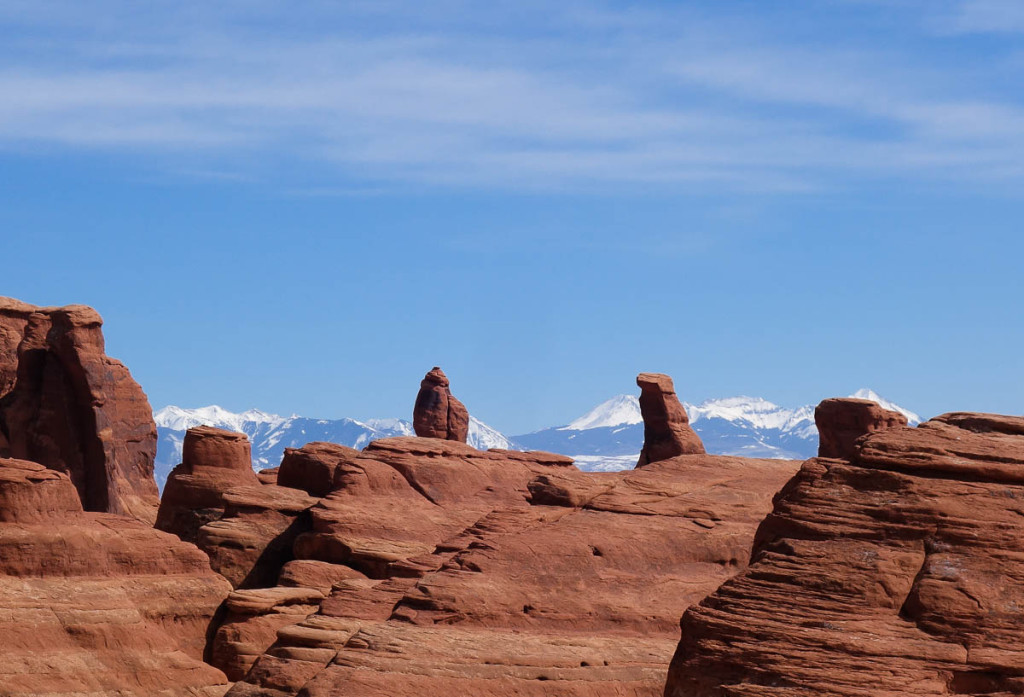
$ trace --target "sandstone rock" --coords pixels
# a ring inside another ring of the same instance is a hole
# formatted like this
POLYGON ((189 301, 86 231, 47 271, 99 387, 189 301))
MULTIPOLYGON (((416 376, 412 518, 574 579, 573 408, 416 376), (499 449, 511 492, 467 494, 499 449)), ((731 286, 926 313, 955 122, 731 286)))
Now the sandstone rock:
POLYGON ((297 489, 258 484, 253 486, 232 488, 223 495, 225 508, 223 516, 202 526, 198 531, 196 544, 209 555, 211 567, 230 581, 235 588, 256 588, 274 585, 282 566, 293 559, 292 547, 297 536, 310 529, 310 516, 306 511, 319 500, 297 489))
POLYGON ((156 528, 173 533, 185 541, 196 542, 200 527, 221 517, 225 509, 224 495, 229 489, 240 486, 260 486, 260 481, 252 470, 250 445, 245 434, 204 426, 200 426, 187 430, 183 446, 183 462, 175 467, 168 476, 156 521, 156 528))
POLYGON ((466 442, 468 434, 469 416, 466 407, 451 394, 448 378, 439 367, 434 367, 424 378, 415 402, 413 420, 416 436, 466 442))
POLYGON ((639 401, 644 424, 644 445, 636 467, 642 467, 651 463, 685 454, 704 454, 705 450, 700 438, 689 425, 689 419, 675 392, 672 380, 668 375, 653 373, 642 373, 637 376, 637 385, 642 389, 639 401))
POLYGON ((281 486, 301 489, 314 496, 321 497, 325 496, 331 491, 337 466, 343 461, 359 456, 359 450, 336 444, 321 442, 312 442, 300 448, 286 448, 278 474, 277 483, 281 486))
POLYGON ((884 409, 874 401, 852 398, 835 398, 822 401, 815 409, 815 421, 819 435, 819 457, 849 459, 853 457, 855 450, 854 445, 858 438, 877 431, 907 426, 908 422, 905 416, 897 412, 884 409))
POLYGON ((8 298, 0 298, 0 434, 0 456, 26 459, 69 475, 86 510, 128 515, 152 524, 159 499, 153 473, 156 444, 156 430, 148 400, 125 366, 105 355, 101 316, 89 307, 75 305, 61 308, 36 307, 8 298))
POLYGON ((5 696, 56 695, 63 697, 220 697, 229 686, 224 674, 202 662, 207 635, 214 613, 231 588, 225 580, 211 571, 204 555, 194 547, 131 518, 83 511, 69 476, 30 462, 0 459, 0 693, 5 696))
POLYGON ((390 438, 373 442, 359 454, 338 463, 332 492, 311 509, 312 530, 295 539, 295 559, 281 571, 280 582, 296 600, 295 613, 269 598, 251 615, 233 610, 224 643, 225 657, 242 672, 261 642, 266 648, 229 695, 262 697, 401 694, 544 695, 658 695, 662 690, 665 670, 678 636, 678 615, 745 565, 757 523, 769 509, 772 494, 798 469, 795 462, 688 455, 652 463, 643 469, 611 473, 579 473, 567 458, 544 453, 482 452, 459 442, 421 438, 390 438), (285 615, 305 613, 316 593, 326 594, 315 612, 289 625, 285 615))
POLYGON ((1007 695, 1024 693, 1024 442, 1024 418, 974 414, 947 414, 915 428, 899 427, 872 433, 858 440, 850 460, 811 459, 776 498, 773 511, 759 527, 750 567, 683 615, 683 634, 669 674, 665 697, 816 695, 831 697, 918 695, 1007 695))

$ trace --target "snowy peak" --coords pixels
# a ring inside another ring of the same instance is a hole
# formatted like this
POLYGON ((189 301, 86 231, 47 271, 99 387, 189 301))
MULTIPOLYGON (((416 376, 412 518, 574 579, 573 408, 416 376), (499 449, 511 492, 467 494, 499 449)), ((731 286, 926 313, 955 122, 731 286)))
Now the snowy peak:
POLYGON ((638 397, 624 394, 612 398, 602 403, 584 415, 558 430, 586 430, 590 429, 642 423, 642 419, 638 397))
POLYGON ((704 419, 722 419, 726 421, 744 423, 754 428, 787 431, 793 430, 809 420, 813 422, 813 409, 809 407, 802 407, 792 409, 781 407, 765 399, 743 396, 720 399, 708 400, 698 405, 685 405, 692 424, 704 419))
POLYGON ((174 430, 185 430, 201 425, 206 425, 233 431, 243 432, 243 424, 265 424, 269 426, 279 425, 287 421, 287 418, 253 409, 240 413, 234 413, 215 405, 194 409, 185 409, 172 405, 164 408, 153 414, 157 426, 174 430))
POLYGON ((880 405, 882 408, 900 413, 907 417, 910 426, 916 426, 922 422, 921 417, 914 413, 882 397, 872 390, 868 388, 863 388, 856 391, 851 397, 873 401, 880 405))

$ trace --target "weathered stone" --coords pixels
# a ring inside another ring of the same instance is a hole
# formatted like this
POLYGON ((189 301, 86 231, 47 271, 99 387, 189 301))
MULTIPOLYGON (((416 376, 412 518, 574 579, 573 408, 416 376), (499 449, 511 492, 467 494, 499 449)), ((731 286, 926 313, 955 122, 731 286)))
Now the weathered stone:
POLYGON ((7 697, 58 695, 65 697, 220 697, 229 686, 224 674, 202 662, 211 620, 231 586, 210 570, 205 556, 193 546, 128 517, 83 511, 74 485, 66 474, 24 461, 0 459, 0 693, 7 697))
POLYGON ((689 420, 685 410, 675 392, 672 380, 668 375, 654 373, 642 373, 637 376, 637 384, 642 390, 639 400, 644 426, 644 445, 636 467, 642 467, 651 463, 685 454, 704 454, 705 450, 700 438, 689 425, 689 420))
POLYGON ((468 434, 469 416, 466 407, 452 395, 449 386, 449 379, 439 367, 434 367, 424 378, 414 406, 413 424, 417 436, 466 442, 468 434))
POLYGON ((822 401, 815 409, 815 421, 819 436, 819 457, 849 459, 854 455, 856 441, 867 434, 887 429, 907 426, 907 418, 898 412, 886 410, 873 401, 853 398, 835 398, 822 401))
POLYGON ((811 459, 775 499, 774 510, 759 527, 750 567, 683 615, 682 637, 669 674, 666 697, 793 696, 1001 695, 1024 694, 1024 426, 1024 418, 974 414, 946 414, 916 428, 896 427, 859 437, 849 459, 811 459))
POLYGON ((240 486, 260 486, 260 481, 252 470, 250 444, 245 434, 204 426, 200 426, 187 430, 183 446, 183 462, 172 469, 165 486, 156 521, 157 529, 174 533, 185 541, 197 542, 199 527, 222 517, 225 507, 224 495, 229 489, 240 486))
POLYGON ((153 473, 157 437, 151 409, 145 394, 123 364, 105 355, 101 318, 93 309, 78 305, 57 308, 32 306, 10 298, 0 299, 0 456, 30 460, 69 475, 86 510, 127 515, 152 524, 159 499, 153 473))

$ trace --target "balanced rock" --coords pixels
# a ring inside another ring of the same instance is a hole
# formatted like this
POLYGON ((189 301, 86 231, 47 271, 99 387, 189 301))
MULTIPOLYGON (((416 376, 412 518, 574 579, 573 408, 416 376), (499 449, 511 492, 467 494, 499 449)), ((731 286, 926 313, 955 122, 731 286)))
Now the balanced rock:
POLYGON ((469 416, 466 407, 451 394, 448 378, 439 367, 434 367, 424 378, 414 406, 413 424, 417 436, 465 442, 468 436, 469 416))
POLYGON ((699 437, 689 424, 688 416, 675 392, 672 380, 668 375, 655 373, 642 373, 637 376, 637 384, 642 390, 639 400, 644 426, 644 444, 636 467, 640 467, 662 460, 685 454, 705 454, 705 449, 699 437))
POLYGON ((177 535, 185 541, 196 542, 199 528, 207 523, 220 518, 225 508, 224 495, 229 489, 240 486, 259 486, 260 482, 252 468, 250 444, 245 434, 204 426, 188 429, 184 438, 182 462, 173 469, 167 479, 156 522, 157 528, 177 535))
POLYGON ((853 457, 857 439, 870 433, 909 425, 907 417, 897 412, 884 409, 874 401, 851 398, 834 398, 822 401, 815 409, 815 422, 819 435, 818 457, 848 459, 853 457))
POLYGON ((665 697, 792 696, 1024 695, 1024 459, 1024 418, 965 413, 942 415, 916 428, 894 427, 859 438, 849 459, 811 459, 775 499, 774 509, 758 529, 750 567, 683 615, 681 640, 669 673, 665 697))
POLYGON ((29 460, 68 474, 86 511, 119 513, 153 524, 159 496, 152 471, 158 437, 147 397, 123 364, 105 355, 102 320, 96 311, 86 306, 37 307, 9 298, 0 298, 0 456, 29 460))
POLYGON ((211 571, 205 555, 196 548, 130 517, 83 511, 76 488, 66 474, 27 461, 0 459, 0 693, 7 697, 58 695, 65 697, 221 697, 230 685, 223 673, 202 661, 213 616, 231 589, 227 581, 211 571))

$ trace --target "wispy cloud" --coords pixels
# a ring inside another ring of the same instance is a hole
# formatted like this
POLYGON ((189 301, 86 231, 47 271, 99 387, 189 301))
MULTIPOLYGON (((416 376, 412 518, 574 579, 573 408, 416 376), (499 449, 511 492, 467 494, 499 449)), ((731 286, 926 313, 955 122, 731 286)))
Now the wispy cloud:
MULTIPOLYGON (((953 71, 911 51, 896 51, 865 40, 831 46, 825 37, 795 39, 777 32, 773 22, 739 21, 712 9, 696 14, 653 5, 626 10, 568 2, 555 12, 531 3, 470 4, 449 0, 430 6, 399 2, 348 5, 343 12, 329 2, 296 6, 279 3, 131 3, 109 0, 100 4, 6 2, 0 12, 0 92, 0 144, 15 147, 44 143, 67 147, 150 153, 169 160, 184 151, 205 161, 194 171, 234 171, 233 158, 304 161, 315 165, 318 180, 283 189, 317 191, 380 191, 383 184, 544 190, 619 187, 700 190, 801 191, 893 177, 922 182, 1020 182, 1024 148, 1024 103, 979 83, 975 65, 953 71)), ((959 7, 976 24, 1001 3, 976 1, 959 7)))
POLYGON ((954 3, 935 18, 935 26, 948 33, 1024 33, 1024 4, 1016 0, 962 0, 954 3))

